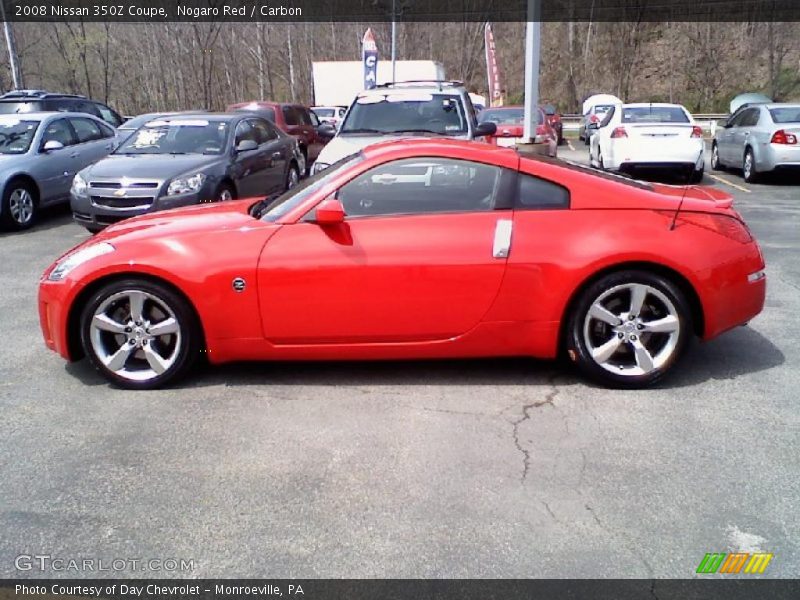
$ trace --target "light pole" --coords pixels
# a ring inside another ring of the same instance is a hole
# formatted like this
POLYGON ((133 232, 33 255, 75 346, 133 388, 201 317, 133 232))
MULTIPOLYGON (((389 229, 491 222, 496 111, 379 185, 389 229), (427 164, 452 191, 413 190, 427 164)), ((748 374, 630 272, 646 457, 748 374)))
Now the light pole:
POLYGON ((9 58, 12 77, 12 81, 14 89, 22 89, 24 85, 17 52, 14 31, 11 23, 6 18, 4 1, 0 0, 0 17, 3 21, 4 30, 9 58))
POLYGON ((541 0, 528 0, 525 54, 525 83, 524 106, 524 129, 523 134, 524 142, 529 144, 534 143, 536 135, 537 117, 539 94, 539 72, 541 37, 541 0))
POLYGON ((392 13, 391 36, 391 56, 392 82, 396 81, 396 0, 392 0, 392 13))

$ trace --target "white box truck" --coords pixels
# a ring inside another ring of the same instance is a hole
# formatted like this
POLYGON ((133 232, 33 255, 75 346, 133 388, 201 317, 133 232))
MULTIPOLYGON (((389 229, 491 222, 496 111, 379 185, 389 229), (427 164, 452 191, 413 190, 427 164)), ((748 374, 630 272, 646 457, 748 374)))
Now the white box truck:
MULTIPOLYGON (((315 106, 349 106, 357 94, 364 89, 364 70, 362 61, 323 61, 312 63, 312 69, 315 106)), ((396 61, 396 70, 395 81, 431 80, 446 80, 443 64, 435 61, 415 60, 396 61)), ((379 60, 377 66, 377 84, 392 82, 392 68, 391 61, 379 60)))

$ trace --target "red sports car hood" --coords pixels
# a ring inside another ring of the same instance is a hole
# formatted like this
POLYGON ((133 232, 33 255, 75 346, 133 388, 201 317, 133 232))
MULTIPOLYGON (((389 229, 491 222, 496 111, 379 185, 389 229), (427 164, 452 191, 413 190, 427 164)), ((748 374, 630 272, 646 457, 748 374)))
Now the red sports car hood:
POLYGON ((109 227, 94 237, 92 241, 138 240, 151 237, 171 236, 190 233, 214 232, 239 229, 252 225, 257 222, 248 213, 248 208, 257 200, 249 199, 245 200, 206 205, 195 206, 158 212, 135 217, 109 227))

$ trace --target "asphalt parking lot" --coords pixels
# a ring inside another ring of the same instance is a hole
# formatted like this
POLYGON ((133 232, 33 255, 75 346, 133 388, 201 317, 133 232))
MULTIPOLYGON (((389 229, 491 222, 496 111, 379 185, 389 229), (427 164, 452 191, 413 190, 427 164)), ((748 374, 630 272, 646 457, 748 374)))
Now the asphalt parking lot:
MULTIPOLYGON (((38 277, 55 257, 86 236, 64 210, 56 211, 29 233, 0 235, 0 576, 105 576, 110 574, 15 570, 15 557, 23 553, 68 558, 188 559, 195 562, 191 572, 116 572, 121 576, 271 577, 691 577, 706 552, 763 551, 775 553, 765 577, 796 577, 800 565, 800 422, 798 418, 800 275, 800 188, 788 181, 749 186, 734 172, 712 179, 708 167, 705 182, 728 190, 761 243, 769 266, 766 311, 749 325, 704 345, 695 344, 676 375, 660 388, 641 392, 612 391, 589 386, 563 365, 533 360, 233 365, 206 371, 175 390, 130 393, 109 387, 85 361, 69 366, 43 346, 35 303, 38 277)), ((561 156, 585 160, 587 151, 578 145, 561 156)))

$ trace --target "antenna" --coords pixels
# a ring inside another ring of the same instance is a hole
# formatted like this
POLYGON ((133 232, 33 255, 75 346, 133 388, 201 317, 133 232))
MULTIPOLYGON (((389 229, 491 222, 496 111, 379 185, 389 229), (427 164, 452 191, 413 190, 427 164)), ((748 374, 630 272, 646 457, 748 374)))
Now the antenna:
POLYGON ((678 204, 678 208, 675 212, 675 216, 672 218, 672 222, 669 227, 670 232, 675 230, 675 225, 678 220, 678 213, 681 212, 681 208, 683 205, 683 201, 685 197, 686 199, 686 194, 689 190, 689 186, 691 183, 692 172, 693 170, 689 172, 689 178, 686 182, 686 185, 683 186, 683 193, 681 196, 681 200, 678 204))

